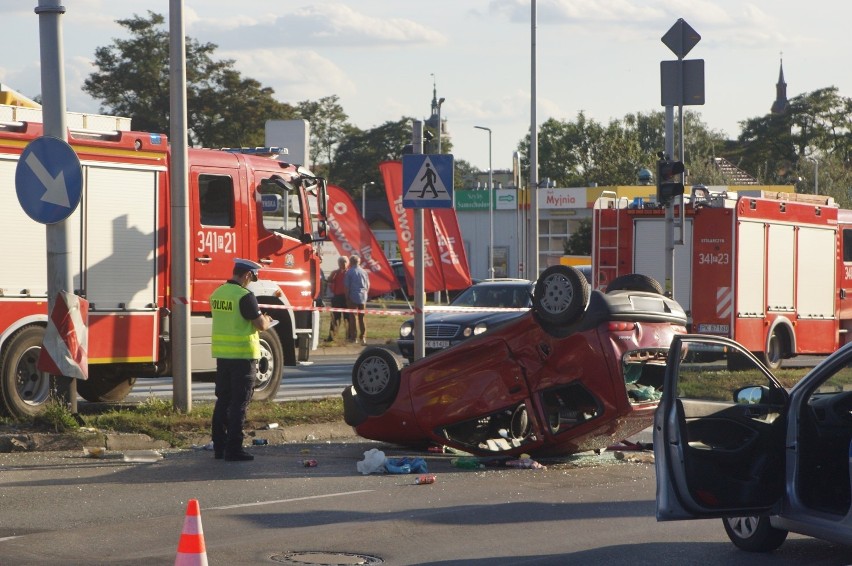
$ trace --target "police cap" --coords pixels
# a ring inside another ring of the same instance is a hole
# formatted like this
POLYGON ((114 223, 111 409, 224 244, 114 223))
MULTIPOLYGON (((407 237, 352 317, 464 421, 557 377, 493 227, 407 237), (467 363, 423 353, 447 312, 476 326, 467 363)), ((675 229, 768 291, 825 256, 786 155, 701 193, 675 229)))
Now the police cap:
POLYGON ((233 270, 236 275, 241 275, 247 272, 251 271, 253 280, 257 280, 259 272, 259 269, 263 266, 253 261, 240 258, 234 258, 234 268, 233 270))

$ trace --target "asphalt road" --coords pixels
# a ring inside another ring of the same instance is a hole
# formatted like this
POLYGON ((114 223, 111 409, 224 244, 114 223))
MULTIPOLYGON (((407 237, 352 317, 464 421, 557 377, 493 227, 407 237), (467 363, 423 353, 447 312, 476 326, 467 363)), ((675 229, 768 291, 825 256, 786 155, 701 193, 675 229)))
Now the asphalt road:
MULTIPOLYGON (((360 350, 346 351, 342 348, 340 353, 313 356, 311 362, 294 367, 286 367, 276 400, 281 401, 331 397, 339 395, 345 386, 351 384, 352 367, 360 350)), ((138 379, 126 402, 140 402, 150 397, 165 398, 173 398, 172 377, 138 379)), ((215 401, 214 383, 193 380, 191 392, 194 401, 215 401)))
POLYGON ((545 462, 547 470, 496 468, 464 470, 453 467, 448 455, 409 452, 392 446, 355 439, 340 442, 304 443, 250 448, 257 460, 246 463, 217 462, 205 451, 175 451, 153 464, 126 463, 117 458, 93 459, 70 453, 0 454, 0 563, 18 565, 173 564, 189 498, 199 499, 207 559, 210 565, 257 564, 483 564, 683 565, 700 564, 761 565, 852 564, 850 549, 795 535, 770 556, 739 552, 728 542, 719 520, 657 524, 654 517, 655 474, 646 454, 640 463, 593 453, 545 462), (355 468, 366 450, 381 449, 388 457, 413 456, 424 458, 436 482, 417 486, 414 475, 360 474, 355 468), (308 457, 319 463, 310 469, 301 464, 308 457))

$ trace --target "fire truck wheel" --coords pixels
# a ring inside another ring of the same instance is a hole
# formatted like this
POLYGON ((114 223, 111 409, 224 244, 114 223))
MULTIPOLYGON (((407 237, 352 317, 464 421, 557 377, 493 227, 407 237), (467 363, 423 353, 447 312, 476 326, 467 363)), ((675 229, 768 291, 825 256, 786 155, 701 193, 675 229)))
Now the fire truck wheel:
POLYGON ((9 339, 0 355, 0 366, 3 370, 0 374, 0 386, 2 393, 0 400, 0 409, 4 415, 14 418, 24 418, 36 415, 41 412, 46 402, 56 394, 56 379, 48 374, 37 369, 37 363, 44 335, 44 328, 40 326, 29 326, 20 330, 9 339))
POLYGON ((387 349, 378 347, 373 347, 364 350, 355 362, 352 375, 352 383, 356 392, 365 403, 376 405, 383 404, 395 398, 399 388, 403 363, 402 359, 393 352, 387 349))
POLYGON ((261 332, 259 337, 260 341, 261 353, 253 396, 253 400, 262 401, 273 400, 277 394, 283 374, 284 364, 283 348, 278 334, 272 328, 261 332))
POLYGON ((77 393, 85 400, 91 402, 119 402, 125 399, 131 391, 137 379, 131 377, 110 375, 106 372, 102 372, 90 369, 88 380, 77 380, 77 393))
POLYGON ((533 300, 533 308, 535 312, 544 322, 559 325, 571 324, 578 319, 587 306, 590 295, 590 285, 579 270, 569 266, 556 265, 547 268, 538 279, 535 285, 533 300))
POLYGON ((633 273, 617 277, 607 286, 606 291, 608 292, 620 290, 626 290, 647 292, 659 294, 663 294, 663 289, 660 283, 653 278, 639 273, 633 273))
POLYGON ((758 354, 759 359, 770 369, 775 370, 780 369, 782 366, 784 354, 784 347, 782 339, 773 330, 769 336, 768 339, 767 351, 758 354))

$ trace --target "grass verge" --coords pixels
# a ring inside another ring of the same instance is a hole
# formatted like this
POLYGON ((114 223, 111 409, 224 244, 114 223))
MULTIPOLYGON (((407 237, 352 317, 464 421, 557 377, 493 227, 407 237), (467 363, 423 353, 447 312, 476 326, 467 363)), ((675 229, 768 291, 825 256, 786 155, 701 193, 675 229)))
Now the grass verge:
MULTIPOLYGON (((132 433, 145 434, 155 439, 166 441, 173 447, 187 447, 193 438, 209 434, 214 403, 194 403, 192 411, 186 415, 174 410, 170 400, 151 397, 141 404, 127 405, 86 405, 76 419, 63 402, 55 401, 50 402, 43 413, 25 422, 0 421, 13 427, 16 431, 70 433, 88 427, 107 432, 132 433)), ((277 423, 282 427, 297 425, 336 422, 343 421, 342 399, 338 396, 325 399, 290 401, 285 403, 263 402, 252 402, 248 409, 245 430, 261 429, 270 423, 277 423)))

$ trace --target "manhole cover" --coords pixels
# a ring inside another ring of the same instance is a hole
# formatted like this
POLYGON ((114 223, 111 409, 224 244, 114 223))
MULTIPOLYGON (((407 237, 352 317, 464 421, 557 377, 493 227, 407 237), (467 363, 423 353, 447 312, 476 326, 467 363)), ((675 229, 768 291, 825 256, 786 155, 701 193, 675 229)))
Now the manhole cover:
POLYGON ((314 551, 295 551, 271 556, 273 561, 291 564, 298 564, 328 566, 365 565, 381 564, 383 562, 380 558, 363 554, 334 552, 314 551))

